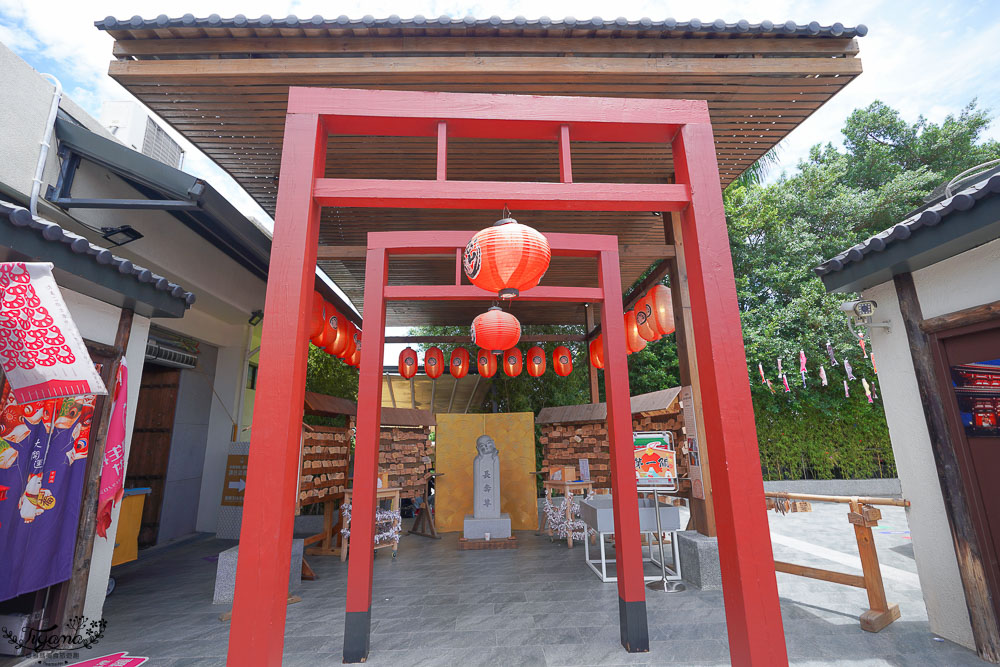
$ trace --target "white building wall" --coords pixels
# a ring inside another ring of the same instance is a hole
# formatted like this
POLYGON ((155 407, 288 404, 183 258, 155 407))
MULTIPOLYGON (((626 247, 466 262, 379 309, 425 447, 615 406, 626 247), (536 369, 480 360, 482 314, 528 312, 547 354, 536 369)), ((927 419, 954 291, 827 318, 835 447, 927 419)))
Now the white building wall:
MULTIPOLYGON (((975 649, 971 625, 930 441, 906 336, 893 283, 887 282, 865 291, 863 296, 879 303, 874 320, 890 322, 892 331, 879 328, 872 329, 871 340, 879 371, 878 377, 903 494, 912 504, 907 513, 918 571, 932 631, 959 644, 975 649)), ((1000 300, 1000 240, 997 240, 913 273, 924 318, 929 318, 1000 300)))

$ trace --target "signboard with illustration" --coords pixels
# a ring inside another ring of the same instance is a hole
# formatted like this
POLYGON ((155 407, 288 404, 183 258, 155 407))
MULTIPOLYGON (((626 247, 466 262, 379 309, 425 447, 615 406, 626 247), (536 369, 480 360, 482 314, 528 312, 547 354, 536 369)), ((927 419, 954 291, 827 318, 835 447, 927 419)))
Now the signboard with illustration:
POLYGON ((673 434, 667 430, 658 432, 637 432, 633 433, 634 457, 637 483, 640 487, 653 485, 676 488, 677 478, 676 461, 673 434))

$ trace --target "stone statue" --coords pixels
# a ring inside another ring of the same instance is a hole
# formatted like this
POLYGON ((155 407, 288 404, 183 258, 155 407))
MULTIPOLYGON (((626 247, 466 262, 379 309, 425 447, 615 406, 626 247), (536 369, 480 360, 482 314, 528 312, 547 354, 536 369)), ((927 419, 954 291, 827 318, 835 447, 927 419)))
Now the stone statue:
POLYGON ((505 539, 511 537, 511 525, 509 515, 500 511, 500 468, 499 453, 492 438, 487 435, 481 435, 475 440, 478 453, 473 462, 473 515, 465 515, 463 535, 465 539, 484 539, 488 533, 491 539, 505 539))
POLYGON ((492 438, 486 435, 480 435, 475 442, 478 453, 474 460, 473 467, 474 491, 474 518, 494 519, 500 517, 500 488, 499 453, 492 438))

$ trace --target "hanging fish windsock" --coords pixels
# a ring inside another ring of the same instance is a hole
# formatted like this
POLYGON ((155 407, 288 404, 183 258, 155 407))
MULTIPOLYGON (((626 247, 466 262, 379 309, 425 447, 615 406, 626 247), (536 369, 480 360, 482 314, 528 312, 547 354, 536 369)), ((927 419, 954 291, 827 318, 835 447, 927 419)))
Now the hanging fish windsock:
POLYGON ((821 365, 820 373, 821 383, 822 381, 822 386, 828 386, 828 381, 825 370, 825 367, 821 365))
POLYGON ((802 384, 803 388, 806 388, 806 356, 803 350, 800 349, 800 373, 802 380, 802 384))
POLYGON ((785 392, 790 392, 790 388, 787 380, 787 376, 783 373, 782 376, 784 387, 785 392))
POLYGON ((838 364, 837 360, 836 360, 831 342, 828 340, 826 344, 826 348, 831 361, 831 366, 837 366, 838 364))
POLYGON ((849 398, 850 397, 848 384, 846 379, 843 381, 844 385, 845 397, 849 398))
POLYGON ((873 373, 877 375, 878 372, 877 369, 873 352, 870 356, 871 364, 872 362, 873 373))
POLYGON ((768 388, 773 395, 775 392, 773 388, 772 382, 770 380, 766 380, 766 383, 768 388))
POLYGON ((766 380, 764 372, 762 367, 762 363, 759 363, 758 366, 762 382, 762 384, 766 384, 766 380))
POLYGON ((777 367, 779 376, 783 374, 782 367, 782 358, 780 357, 778 358, 777 359, 777 367))
POLYGON ((859 344, 863 352, 864 358, 868 358, 868 354, 866 350, 865 336, 863 332, 859 332, 859 344))
POLYGON ((844 368, 846 373, 849 380, 854 381, 857 379, 853 374, 853 370, 848 360, 845 357, 844 364, 844 368))
POLYGON ((862 384, 864 388, 868 402, 869 404, 873 403, 872 393, 871 392, 870 387, 866 379, 862 377, 862 384))
POLYGON ((877 393, 877 384, 875 380, 873 378, 872 385, 872 389, 873 395, 875 399, 878 399, 879 397, 877 393))

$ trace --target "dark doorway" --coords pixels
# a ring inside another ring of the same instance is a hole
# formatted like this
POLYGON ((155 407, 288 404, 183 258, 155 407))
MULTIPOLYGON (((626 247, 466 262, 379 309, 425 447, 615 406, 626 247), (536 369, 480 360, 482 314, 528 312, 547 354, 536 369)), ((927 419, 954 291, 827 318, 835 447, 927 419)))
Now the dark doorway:
POLYGON ((957 449, 956 453, 961 470, 970 512, 976 529, 996 613, 1000 616, 1000 496, 996 491, 996 480, 1000 478, 1000 353, 1000 322, 995 322, 967 327, 940 334, 940 347, 946 372, 941 379, 947 390, 946 408, 957 449))
POLYGON ((180 370, 147 363, 143 369, 126 477, 126 488, 149 487, 151 491, 145 501, 138 541, 140 548, 155 545, 158 535, 180 379, 180 370))

